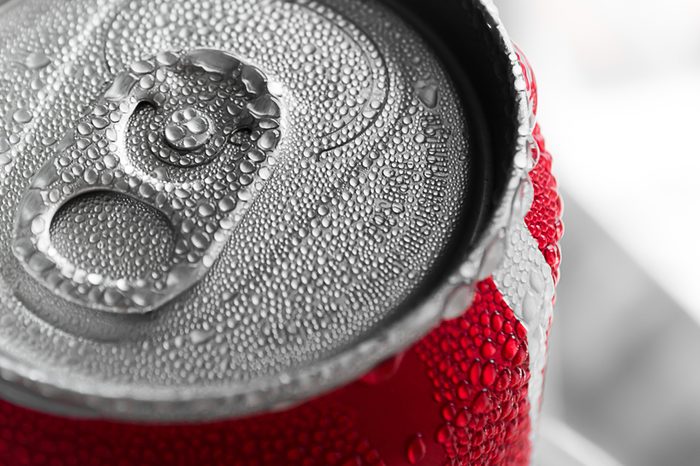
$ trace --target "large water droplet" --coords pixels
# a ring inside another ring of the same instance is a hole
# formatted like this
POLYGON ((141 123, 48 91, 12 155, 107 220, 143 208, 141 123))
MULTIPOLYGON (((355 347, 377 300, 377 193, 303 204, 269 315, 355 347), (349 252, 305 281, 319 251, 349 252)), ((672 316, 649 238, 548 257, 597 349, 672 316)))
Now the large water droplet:
POLYGON ((416 464, 423 460, 427 452, 427 448, 424 440, 422 434, 418 433, 413 436, 409 441, 407 448, 406 455, 407 460, 412 464, 416 464))

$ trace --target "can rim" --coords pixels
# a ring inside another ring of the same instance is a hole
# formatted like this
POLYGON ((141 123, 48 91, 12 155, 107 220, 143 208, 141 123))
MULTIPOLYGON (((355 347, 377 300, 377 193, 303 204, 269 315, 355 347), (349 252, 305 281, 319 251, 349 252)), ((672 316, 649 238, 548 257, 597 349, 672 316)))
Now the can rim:
MULTIPOLYGON (((511 64, 510 90, 515 97, 516 128, 515 143, 505 188, 496 201, 492 217, 465 259, 454 267, 446 279, 417 299, 411 309, 397 317, 391 324, 379 329, 355 346, 304 368, 264 377, 233 386, 181 387, 116 386, 112 384, 64 377, 35 369, 12 357, 4 350, 0 350, 0 391, 6 399, 30 407, 66 416, 85 418, 104 417, 121 420, 157 422, 162 421, 201 421, 244 416, 261 412, 285 409, 355 380, 381 361, 408 348, 443 320, 458 317, 466 308, 476 283, 491 274, 498 267, 505 245, 506 231, 516 222, 522 221, 526 210, 518 204, 527 175, 533 164, 530 153, 531 113, 524 78, 515 47, 504 28, 493 0, 474 0, 474 4, 482 13, 487 26, 492 32, 499 48, 511 64)), ((0 0, 0 10, 15 2, 0 0)))

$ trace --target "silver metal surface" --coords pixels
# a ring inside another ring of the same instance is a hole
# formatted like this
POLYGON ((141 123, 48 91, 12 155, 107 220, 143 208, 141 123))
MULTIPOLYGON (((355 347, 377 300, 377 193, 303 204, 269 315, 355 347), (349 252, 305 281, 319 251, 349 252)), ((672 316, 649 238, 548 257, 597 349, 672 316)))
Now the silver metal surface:
POLYGON ((378 2, 188 1, 52 1, 33 0, 5 5, 0 20, 0 153, 0 376, 13 390, 4 396, 48 410, 129 419, 163 420, 226 417, 284 406, 351 380, 384 358, 410 345, 465 302, 464 290, 501 264, 508 229, 521 221, 527 206, 523 178, 532 164, 527 146, 530 113, 517 60, 489 2, 479 6, 495 27, 498 45, 513 65, 504 80, 515 99, 519 126, 507 188, 479 244, 465 255, 448 279, 422 291, 451 242, 464 216, 470 176, 470 124, 462 112, 456 88, 428 44, 398 16, 378 2))

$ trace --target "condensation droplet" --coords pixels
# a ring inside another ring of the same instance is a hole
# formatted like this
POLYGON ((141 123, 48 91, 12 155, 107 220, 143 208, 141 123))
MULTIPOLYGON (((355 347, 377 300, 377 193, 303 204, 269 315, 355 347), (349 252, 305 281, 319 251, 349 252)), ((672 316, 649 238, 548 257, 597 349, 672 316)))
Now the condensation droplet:
POLYGON ((423 460, 427 452, 427 448, 424 439, 421 433, 416 434, 409 440, 406 453, 406 457, 410 464, 417 464, 423 460))

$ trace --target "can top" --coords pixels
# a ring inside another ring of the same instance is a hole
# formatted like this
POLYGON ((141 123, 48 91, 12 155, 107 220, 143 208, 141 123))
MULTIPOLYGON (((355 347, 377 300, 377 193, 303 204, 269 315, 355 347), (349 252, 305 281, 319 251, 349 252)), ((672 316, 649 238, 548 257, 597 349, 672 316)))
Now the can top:
MULTIPOLYGON (((488 149, 487 125, 469 83, 467 63, 450 68, 449 46, 436 44, 408 16, 379 1, 138 0, 68 1, 27 0, 4 5, 0 19, 0 147, 0 369, 4 396, 34 407, 81 416, 97 415, 125 419, 190 420, 243 415, 300 401, 351 380, 421 337, 457 305, 466 308, 468 287, 488 265, 489 237, 502 221, 496 208, 508 192, 511 160, 504 161, 497 177, 487 170, 496 158, 488 149)), ((489 11, 476 1, 462 12, 505 58, 509 45, 489 11)), ((501 73, 512 116, 519 111, 513 66, 501 73)), ((502 138, 516 139, 514 123, 502 138)), ((523 148, 513 143, 508 157, 523 148)))

